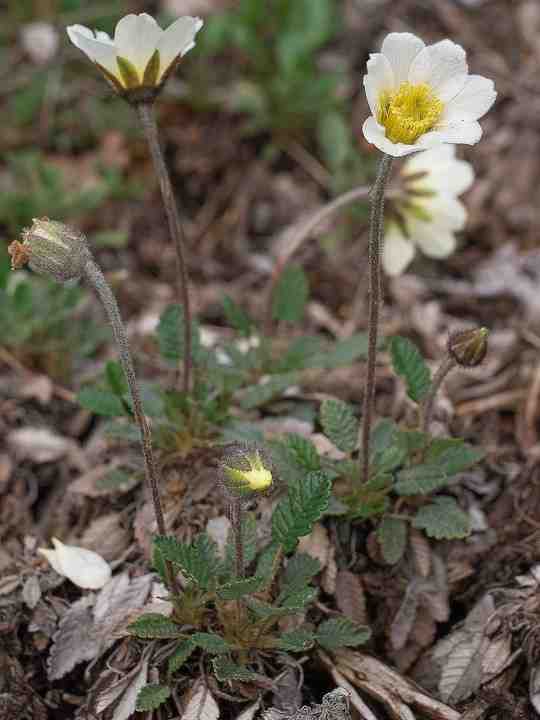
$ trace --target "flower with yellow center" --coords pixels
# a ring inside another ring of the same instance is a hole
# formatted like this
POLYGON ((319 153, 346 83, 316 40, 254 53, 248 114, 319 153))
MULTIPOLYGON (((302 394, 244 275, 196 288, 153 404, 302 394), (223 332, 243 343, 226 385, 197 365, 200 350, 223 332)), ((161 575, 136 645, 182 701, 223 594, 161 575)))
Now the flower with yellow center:
POLYGON ((128 97, 148 99, 157 93, 175 67, 177 63, 195 44, 195 36, 204 23, 200 18, 185 16, 178 19, 164 31, 153 18, 145 13, 137 15, 131 14, 124 17, 117 23, 113 39, 105 32, 92 30, 81 25, 74 25, 67 28, 68 35, 72 43, 89 57, 101 71, 117 92, 128 97))
POLYGON ((457 197, 472 185, 474 178, 473 168, 468 162, 457 159, 455 145, 441 145, 408 158, 399 170, 402 192, 388 201, 388 212, 385 225, 382 264, 386 273, 392 276, 400 275, 411 262, 418 247, 426 256, 436 259, 448 257, 456 248, 456 233, 464 228, 467 215, 465 206, 457 197))
POLYGON ((363 131, 365 138, 386 154, 399 157, 445 143, 462 144, 475 144, 481 138, 482 130, 477 120, 489 110, 496 97, 493 81, 480 76, 468 74, 465 50, 448 39, 429 46, 411 33, 391 33, 385 38, 380 53, 371 54, 363 81, 372 115, 364 122, 363 131))

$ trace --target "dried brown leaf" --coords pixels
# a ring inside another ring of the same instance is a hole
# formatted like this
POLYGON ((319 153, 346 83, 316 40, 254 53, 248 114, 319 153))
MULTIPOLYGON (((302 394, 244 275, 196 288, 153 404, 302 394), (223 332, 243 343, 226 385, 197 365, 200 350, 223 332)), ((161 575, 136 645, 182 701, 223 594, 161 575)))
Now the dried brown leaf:
POLYGON ((431 574, 431 550, 429 542, 423 533, 411 527, 409 534, 409 542, 414 565, 417 572, 421 577, 426 578, 431 574))
POLYGON ((147 684, 148 668, 148 660, 144 660, 141 664, 137 672, 132 678, 128 686, 124 692, 122 699, 116 707, 113 715, 112 720, 127 720, 135 713, 137 697, 141 689, 147 684))
POLYGON ((348 570, 342 570, 338 572, 336 580, 336 603, 341 612, 352 620, 361 625, 368 625, 365 596, 361 578, 348 570))
POLYGON ((26 580, 22 590, 22 599, 29 609, 34 609, 38 603, 41 597, 41 588, 37 576, 33 575, 26 580))
POLYGON ((188 693, 187 702, 184 712, 182 716, 182 720, 218 720, 220 713, 219 708, 210 690, 203 680, 198 680, 188 693))
POLYGON ((412 581, 407 588, 400 607, 390 627, 390 638, 392 646, 395 650, 399 650, 404 647, 408 639, 414 624, 416 617, 418 605, 418 585, 416 581, 412 581))
POLYGON ((108 562, 118 559, 129 546, 131 539, 130 532, 122 523, 121 514, 112 512, 95 518, 88 526, 78 542, 80 546, 98 553, 108 562))
POLYGON ((317 523, 310 534, 301 538, 299 542, 298 549, 298 553, 305 553, 318 560, 323 570, 333 557, 334 549, 331 545, 327 531, 323 525, 317 523))
POLYGON ((91 609, 94 602, 94 595, 90 594, 83 597, 72 605, 61 619, 56 633, 53 638, 53 643, 48 660, 48 676, 50 680, 59 679, 72 670, 76 665, 85 660, 91 660, 99 653, 100 643, 95 634, 91 609))
POLYGON ((74 442, 69 439, 57 434, 46 428, 30 427, 24 427, 11 431, 8 435, 7 440, 9 445, 18 458, 23 459, 28 459, 38 464, 53 462, 58 460, 73 452, 74 442))

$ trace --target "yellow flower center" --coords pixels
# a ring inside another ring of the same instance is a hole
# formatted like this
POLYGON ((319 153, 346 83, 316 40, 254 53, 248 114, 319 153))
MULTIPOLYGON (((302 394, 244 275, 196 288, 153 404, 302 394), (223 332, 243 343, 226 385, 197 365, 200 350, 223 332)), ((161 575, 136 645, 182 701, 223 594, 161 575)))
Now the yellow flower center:
POLYGON ((397 143, 413 144, 419 137, 433 128, 442 114, 443 105, 429 85, 425 83, 414 85, 408 82, 403 82, 396 91, 383 91, 379 97, 379 105, 377 113, 377 120, 379 124, 385 127, 386 135, 392 142, 397 143))

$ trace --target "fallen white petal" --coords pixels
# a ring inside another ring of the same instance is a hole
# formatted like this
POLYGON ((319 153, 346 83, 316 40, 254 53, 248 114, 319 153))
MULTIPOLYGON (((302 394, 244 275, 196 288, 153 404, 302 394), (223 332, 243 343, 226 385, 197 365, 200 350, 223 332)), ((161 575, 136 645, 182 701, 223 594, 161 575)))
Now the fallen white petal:
POLYGON ((45 556, 55 571, 62 576, 66 577, 78 586, 84 589, 100 589, 111 579, 111 568, 100 555, 92 551, 76 546, 66 545, 56 538, 51 538, 55 549, 38 548, 38 552, 45 556))

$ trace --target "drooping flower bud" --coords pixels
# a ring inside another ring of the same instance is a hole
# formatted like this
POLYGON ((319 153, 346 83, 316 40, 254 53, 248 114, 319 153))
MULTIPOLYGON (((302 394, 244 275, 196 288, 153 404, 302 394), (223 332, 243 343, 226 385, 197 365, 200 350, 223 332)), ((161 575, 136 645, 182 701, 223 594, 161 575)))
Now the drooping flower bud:
POLYGON ((461 331, 452 334, 448 341, 448 351, 450 355, 460 366, 469 368, 478 366, 482 362, 486 355, 488 347, 488 341, 489 329, 482 327, 477 329, 461 331))
POLYGON ((13 269, 17 269, 28 263, 32 270, 40 274, 47 275, 61 282, 79 278, 83 273, 86 263, 91 257, 85 236, 79 231, 60 222, 43 218, 33 220, 32 227, 23 231, 22 236, 23 242, 15 241, 9 246, 8 250, 11 256, 13 269))
POLYGON ((225 490, 231 497, 248 499, 254 495, 268 491, 273 483, 273 478, 270 460, 265 457, 259 448, 236 446, 221 464, 221 480, 225 490))

